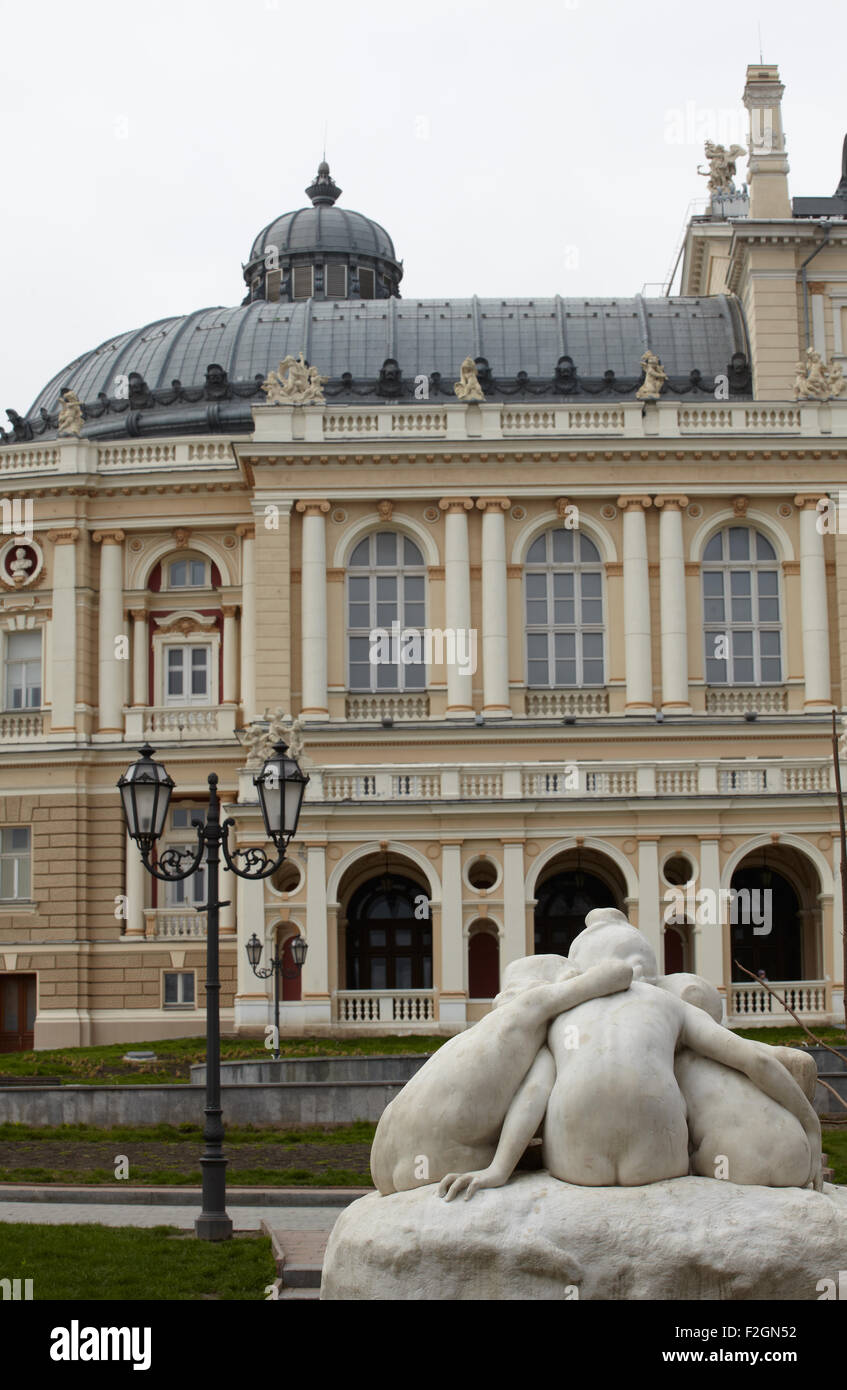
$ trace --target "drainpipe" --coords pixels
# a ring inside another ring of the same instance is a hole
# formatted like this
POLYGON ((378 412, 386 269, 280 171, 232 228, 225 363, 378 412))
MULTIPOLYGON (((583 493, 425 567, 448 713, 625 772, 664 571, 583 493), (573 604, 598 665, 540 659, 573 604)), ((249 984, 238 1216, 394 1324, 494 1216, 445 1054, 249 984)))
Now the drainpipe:
POLYGON ((808 287, 806 267, 828 244, 831 236, 832 224, 828 222, 818 224, 820 230, 824 231, 824 239, 820 244, 804 261, 801 265, 800 270, 803 288, 803 305, 806 349, 810 349, 811 343, 808 297, 808 287))

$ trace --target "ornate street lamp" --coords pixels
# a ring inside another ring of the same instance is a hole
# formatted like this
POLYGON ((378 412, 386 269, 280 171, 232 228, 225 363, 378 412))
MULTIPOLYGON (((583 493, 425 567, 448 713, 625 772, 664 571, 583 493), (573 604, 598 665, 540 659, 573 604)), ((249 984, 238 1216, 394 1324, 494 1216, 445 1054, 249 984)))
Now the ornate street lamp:
POLYGON ((145 868, 155 878, 171 882, 185 880, 198 870, 205 848, 208 873, 208 903, 199 910, 208 912, 206 1002, 207 1024, 206 1093, 202 1179, 202 1212, 194 1224, 197 1238, 220 1241, 232 1236, 232 1223, 226 1211, 226 1163, 222 1146, 224 1132, 220 1099, 220 1032, 219 909, 230 904, 218 900, 221 851, 228 869, 242 879, 257 880, 271 876, 282 865, 288 843, 295 832, 308 777, 303 774, 295 759, 287 756, 287 744, 278 742, 255 780, 266 830, 279 856, 271 862, 264 848, 229 849, 228 835, 235 822, 230 818, 221 823, 217 774, 208 774, 209 800, 205 824, 197 823, 197 849, 167 847, 153 864, 151 854, 164 829, 173 783, 164 766, 153 760, 154 749, 148 744, 139 749, 141 756, 118 781, 128 833, 138 845, 145 868), (240 869, 235 860, 244 860, 240 869))
POLYGON ((259 967, 263 948, 260 940, 254 932, 246 945, 248 960, 256 978, 266 979, 274 975, 274 1060, 280 1060, 279 1043, 280 1033, 279 1029, 280 977, 287 979, 296 979, 301 973, 307 954, 308 944, 304 938, 298 935, 291 943, 291 951, 295 970, 285 970, 283 952, 272 956, 267 967, 259 967))

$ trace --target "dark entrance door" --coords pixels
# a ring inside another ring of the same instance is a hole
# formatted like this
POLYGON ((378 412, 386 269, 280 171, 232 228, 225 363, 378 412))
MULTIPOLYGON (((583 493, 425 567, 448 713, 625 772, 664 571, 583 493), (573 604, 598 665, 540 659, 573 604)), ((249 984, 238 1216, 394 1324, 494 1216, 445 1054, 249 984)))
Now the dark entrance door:
POLYGON ((36 976, 32 974, 2 974, 0 978, 0 1053, 33 1049, 34 1044, 34 1023, 36 1012, 36 976))
POLYGON ((732 878, 732 888, 739 891, 739 899, 728 907, 732 948, 732 980, 749 982, 749 978, 737 967, 736 962, 755 973, 762 969, 770 981, 803 980, 802 937, 798 896, 788 881, 779 874, 766 868, 755 867, 736 871, 732 878), (733 907, 737 921, 732 922, 733 907))
POLYGON ((603 880, 593 874, 580 870, 569 870, 555 875, 543 883, 538 893, 535 915, 535 954, 567 954, 573 939, 585 928, 585 915, 597 907, 619 907, 614 893, 603 880))
POLYGON ((283 964, 282 989, 282 1002, 288 1002, 301 1001, 301 972, 296 968, 292 952, 293 943, 296 938, 292 936, 287 938, 283 946, 282 957, 283 964))
POLYGON ((354 894, 349 907, 346 941, 347 989, 432 989, 432 931, 427 896, 418 885, 400 875, 390 874, 369 881, 354 894))

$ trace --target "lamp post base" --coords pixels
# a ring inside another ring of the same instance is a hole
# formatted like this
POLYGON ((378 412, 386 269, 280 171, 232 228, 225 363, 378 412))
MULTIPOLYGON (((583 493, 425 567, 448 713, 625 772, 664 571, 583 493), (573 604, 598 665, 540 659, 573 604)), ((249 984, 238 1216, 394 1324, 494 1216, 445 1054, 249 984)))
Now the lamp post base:
POLYGON ((195 1238, 211 1241, 219 1241, 231 1239, 233 1231, 232 1222, 226 1212, 217 1213, 202 1213, 195 1221, 195 1238))

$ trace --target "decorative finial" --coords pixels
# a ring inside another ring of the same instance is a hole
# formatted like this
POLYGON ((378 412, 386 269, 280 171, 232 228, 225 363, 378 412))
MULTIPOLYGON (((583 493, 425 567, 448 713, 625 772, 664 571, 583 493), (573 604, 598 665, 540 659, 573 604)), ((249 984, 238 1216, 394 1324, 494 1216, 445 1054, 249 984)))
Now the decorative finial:
POLYGON ((317 175, 314 181, 305 191, 312 201, 314 206, 332 206, 343 191, 332 180, 328 164, 324 158, 319 165, 317 175))

